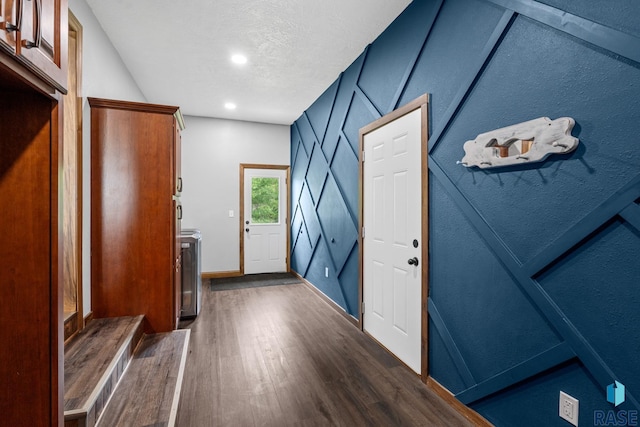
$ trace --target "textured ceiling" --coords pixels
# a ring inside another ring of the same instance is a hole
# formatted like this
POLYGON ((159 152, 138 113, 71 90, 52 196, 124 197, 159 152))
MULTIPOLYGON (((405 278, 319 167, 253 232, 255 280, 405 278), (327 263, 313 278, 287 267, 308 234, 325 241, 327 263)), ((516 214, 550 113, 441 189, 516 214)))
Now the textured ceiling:
POLYGON ((187 1, 165 0, 87 0, 89 5, 149 102, 181 106, 182 114, 291 125, 322 93, 404 9, 412 0, 199 0, 187 1), (248 58, 248 63, 241 67, 230 62, 230 55, 243 52, 248 58), (227 101, 237 104, 237 110, 229 111, 223 107, 227 101))

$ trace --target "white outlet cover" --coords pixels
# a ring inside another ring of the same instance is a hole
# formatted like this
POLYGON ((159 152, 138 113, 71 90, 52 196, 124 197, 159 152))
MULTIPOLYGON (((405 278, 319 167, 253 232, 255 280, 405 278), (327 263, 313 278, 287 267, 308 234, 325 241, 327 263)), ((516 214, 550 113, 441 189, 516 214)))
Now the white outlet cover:
POLYGON ((579 401, 571 396, 561 391, 560 390, 559 405, 559 416, 563 419, 567 421, 577 427, 578 427, 579 411, 579 401))

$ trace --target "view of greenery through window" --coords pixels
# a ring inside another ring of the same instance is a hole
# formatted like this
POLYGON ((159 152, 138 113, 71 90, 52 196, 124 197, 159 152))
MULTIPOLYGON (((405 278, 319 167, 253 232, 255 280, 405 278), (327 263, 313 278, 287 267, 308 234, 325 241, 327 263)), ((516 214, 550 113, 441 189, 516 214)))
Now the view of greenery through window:
POLYGON ((271 177, 252 177, 252 191, 251 198, 252 206, 251 217, 252 223, 264 224, 279 223, 279 179, 271 177))

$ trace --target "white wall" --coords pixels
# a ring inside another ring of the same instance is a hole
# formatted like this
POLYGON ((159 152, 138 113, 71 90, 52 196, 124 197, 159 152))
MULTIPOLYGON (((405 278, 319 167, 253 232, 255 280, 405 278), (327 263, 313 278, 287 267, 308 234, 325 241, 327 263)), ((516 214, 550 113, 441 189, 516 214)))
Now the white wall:
POLYGON ((239 163, 250 163, 284 165, 289 165, 290 135, 289 126, 187 116, 185 120, 186 128, 182 134, 182 164, 183 190, 181 200, 183 207, 183 215, 182 228, 199 228, 202 233, 202 273, 239 271, 239 204, 239 163), (229 210, 234 210, 234 218, 229 217, 229 210))
POLYGON ((90 230, 90 177, 91 173, 90 164, 91 153, 90 148, 90 110, 86 97, 106 98, 133 101, 146 102, 145 98, 117 52, 106 35, 87 4, 84 0, 69 0, 69 8, 82 25, 83 29, 82 52, 83 57, 82 70, 83 126, 83 231, 82 241, 83 251, 82 259, 83 277, 83 315, 86 316, 91 310, 91 279, 90 246, 91 239, 90 230))

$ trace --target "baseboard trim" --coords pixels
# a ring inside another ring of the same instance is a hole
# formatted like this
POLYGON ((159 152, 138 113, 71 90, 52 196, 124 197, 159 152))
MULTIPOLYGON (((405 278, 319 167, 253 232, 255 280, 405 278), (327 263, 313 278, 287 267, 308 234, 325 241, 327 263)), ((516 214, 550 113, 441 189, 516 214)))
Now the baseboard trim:
POLYGON ((314 285, 299 274, 296 271, 292 270, 290 272, 300 280, 313 292, 351 323, 355 326, 359 328, 359 320, 349 315, 346 311, 327 296, 314 285))
POLYGON ((213 272, 205 272, 201 274, 202 279, 210 279, 225 278, 238 277, 243 276, 243 273, 239 270, 235 271, 231 271, 213 272))
POLYGON ((64 320, 64 343, 69 342, 77 333, 80 329, 78 323, 79 313, 75 312, 64 320))
POLYGON ((92 311, 90 311, 84 318, 84 327, 86 327, 89 323, 90 322, 94 319, 94 316, 92 311))
POLYGON ((493 424, 491 423, 479 414, 468 407, 461 402, 447 389, 431 377, 429 376, 426 381, 426 385, 446 402, 450 406, 468 420, 476 426, 485 427, 493 427, 493 424))

